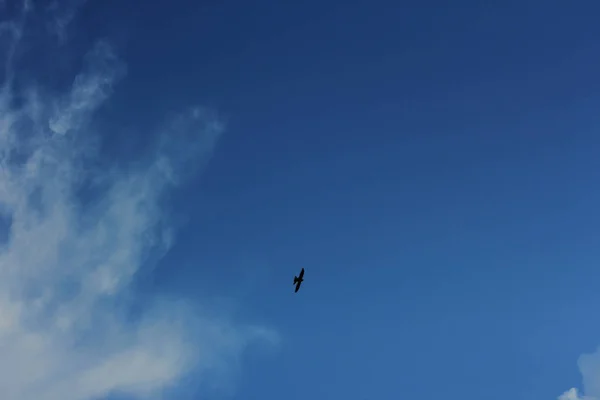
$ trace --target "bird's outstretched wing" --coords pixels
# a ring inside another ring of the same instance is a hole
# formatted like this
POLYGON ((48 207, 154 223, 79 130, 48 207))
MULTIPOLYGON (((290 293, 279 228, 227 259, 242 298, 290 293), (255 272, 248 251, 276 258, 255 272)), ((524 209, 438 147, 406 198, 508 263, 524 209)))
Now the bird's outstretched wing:
POLYGON ((301 284, 300 280, 296 285, 295 292, 298 292, 299 289, 301 285, 301 284))
POLYGON ((299 275, 299 279, 302 279, 304 274, 304 268, 302 268, 300 273, 299 275))

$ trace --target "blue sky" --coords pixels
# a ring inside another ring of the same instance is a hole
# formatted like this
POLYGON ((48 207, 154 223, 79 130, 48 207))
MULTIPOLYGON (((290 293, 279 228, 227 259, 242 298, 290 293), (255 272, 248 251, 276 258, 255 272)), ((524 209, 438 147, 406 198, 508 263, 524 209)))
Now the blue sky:
POLYGON ((600 149, 600 27, 598 2, 506 1, 492 5, 479 1, 440 2, 346 1, 150 1, 138 6, 115 0, 7 3, 0 7, 2 60, 6 60, 0 97, 1 166, 0 349, 0 388, 9 400, 234 399, 396 399, 403 398, 600 400, 600 324, 594 316, 599 303, 600 149), (304 266, 306 281, 295 295, 292 278, 304 266))

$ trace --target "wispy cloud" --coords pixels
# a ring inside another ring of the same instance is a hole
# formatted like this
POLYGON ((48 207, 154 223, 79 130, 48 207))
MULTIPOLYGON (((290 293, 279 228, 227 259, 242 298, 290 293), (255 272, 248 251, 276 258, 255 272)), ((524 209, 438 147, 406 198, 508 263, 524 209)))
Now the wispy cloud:
POLYGON ((583 378, 584 394, 580 393, 576 388, 572 388, 558 397, 558 400, 600 400, 600 347, 596 352, 589 354, 583 354, 578 361, 578 366, 583 378))
MULTIPOLYGON (((134 317, 127 314, 132 280, 151 252, 166 250, 172 243, 168 220, 160 207, 163 194, 187 178, 183 173, 203 166, 223 129, 216 118, 199 108, 192 107, 171 118, 158 130, 155 157, 126 171, 94 168, 95 144, 99 134, 91 127, 91 116, 110 96, 114 86, 125 75, 125 69, 107 43, 99 42, 87 55, 85 65, 66 93, 54 94, 39 83, 13 88, 11 75, 13 59, 9 59, 7 79, 0 88, 0 230, 5 238, 0 247, 0 394, 4 400, 77 400, 98 399, 117 391, 141 397, 152 396, 174 385, 191 370, 198 374, 227 372, 250 342, 259 339, 275 340, 277 335, 265 328, 239 326, 230 320, 202 312, 202 308, 189 302, 157 299, 134 317), (97 184, 100 195, 83 203, 77 193, 83 183, 97 184)), ((11 43, 6 49, 12 55, 24 29, 22 14, 19 21, 6 21, 11 43)), ((68 9, 55 15, 73 16, 68 9)))

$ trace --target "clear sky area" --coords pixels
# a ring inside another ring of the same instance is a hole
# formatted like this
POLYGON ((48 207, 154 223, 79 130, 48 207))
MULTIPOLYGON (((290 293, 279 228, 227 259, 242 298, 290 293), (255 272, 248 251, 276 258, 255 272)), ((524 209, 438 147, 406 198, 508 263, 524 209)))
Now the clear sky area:
POLYGON ((596 1, 508 1, 266 0, 28 1, 0 0, 0 400, 395 400, 406 399, 487 400, 600 400, 600 143, 600 3, 596 1), (292 280, 305 267, 304 282, 296 294, 292 280))

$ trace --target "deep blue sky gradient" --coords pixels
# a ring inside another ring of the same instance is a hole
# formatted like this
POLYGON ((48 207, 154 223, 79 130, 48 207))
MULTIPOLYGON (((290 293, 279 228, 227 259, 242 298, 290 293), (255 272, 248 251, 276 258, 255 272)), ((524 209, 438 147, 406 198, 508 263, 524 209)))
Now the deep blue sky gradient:
MULTIPOLYGON (((188 218, 176 245, 145 283, 146 290, 179 294, 220 304, 251 320, 275 326, 283 336, 280 350, 266 354, 261 350, 247 354, 238 377, 235 399, 290 400, 357 400, 425 398, 506 400, 553 399, 572 386, 581 386, 576 358, 600 345, 599 288, 600 120, 600 3, 592 1, 418 1, 353 0, 315 1, 149 1, 135 7, 115 0, 86 4, 78 21, 78 45, 84 48, 98 37, 108 37, 128 65, 128 77, 118 87, 109 109, 115 126, 143 129, 157 122, 163 110, 176 110, 192 102, 218 110, 228 127, 202 177, 173 197, 174 210, 188 218), (292 278, 303 266, 307 272, 300 293, 293 294, 292 278)), ((116 134, 105 142, 116 159, 143 145, 143 135, 125 138, 116 134)))

